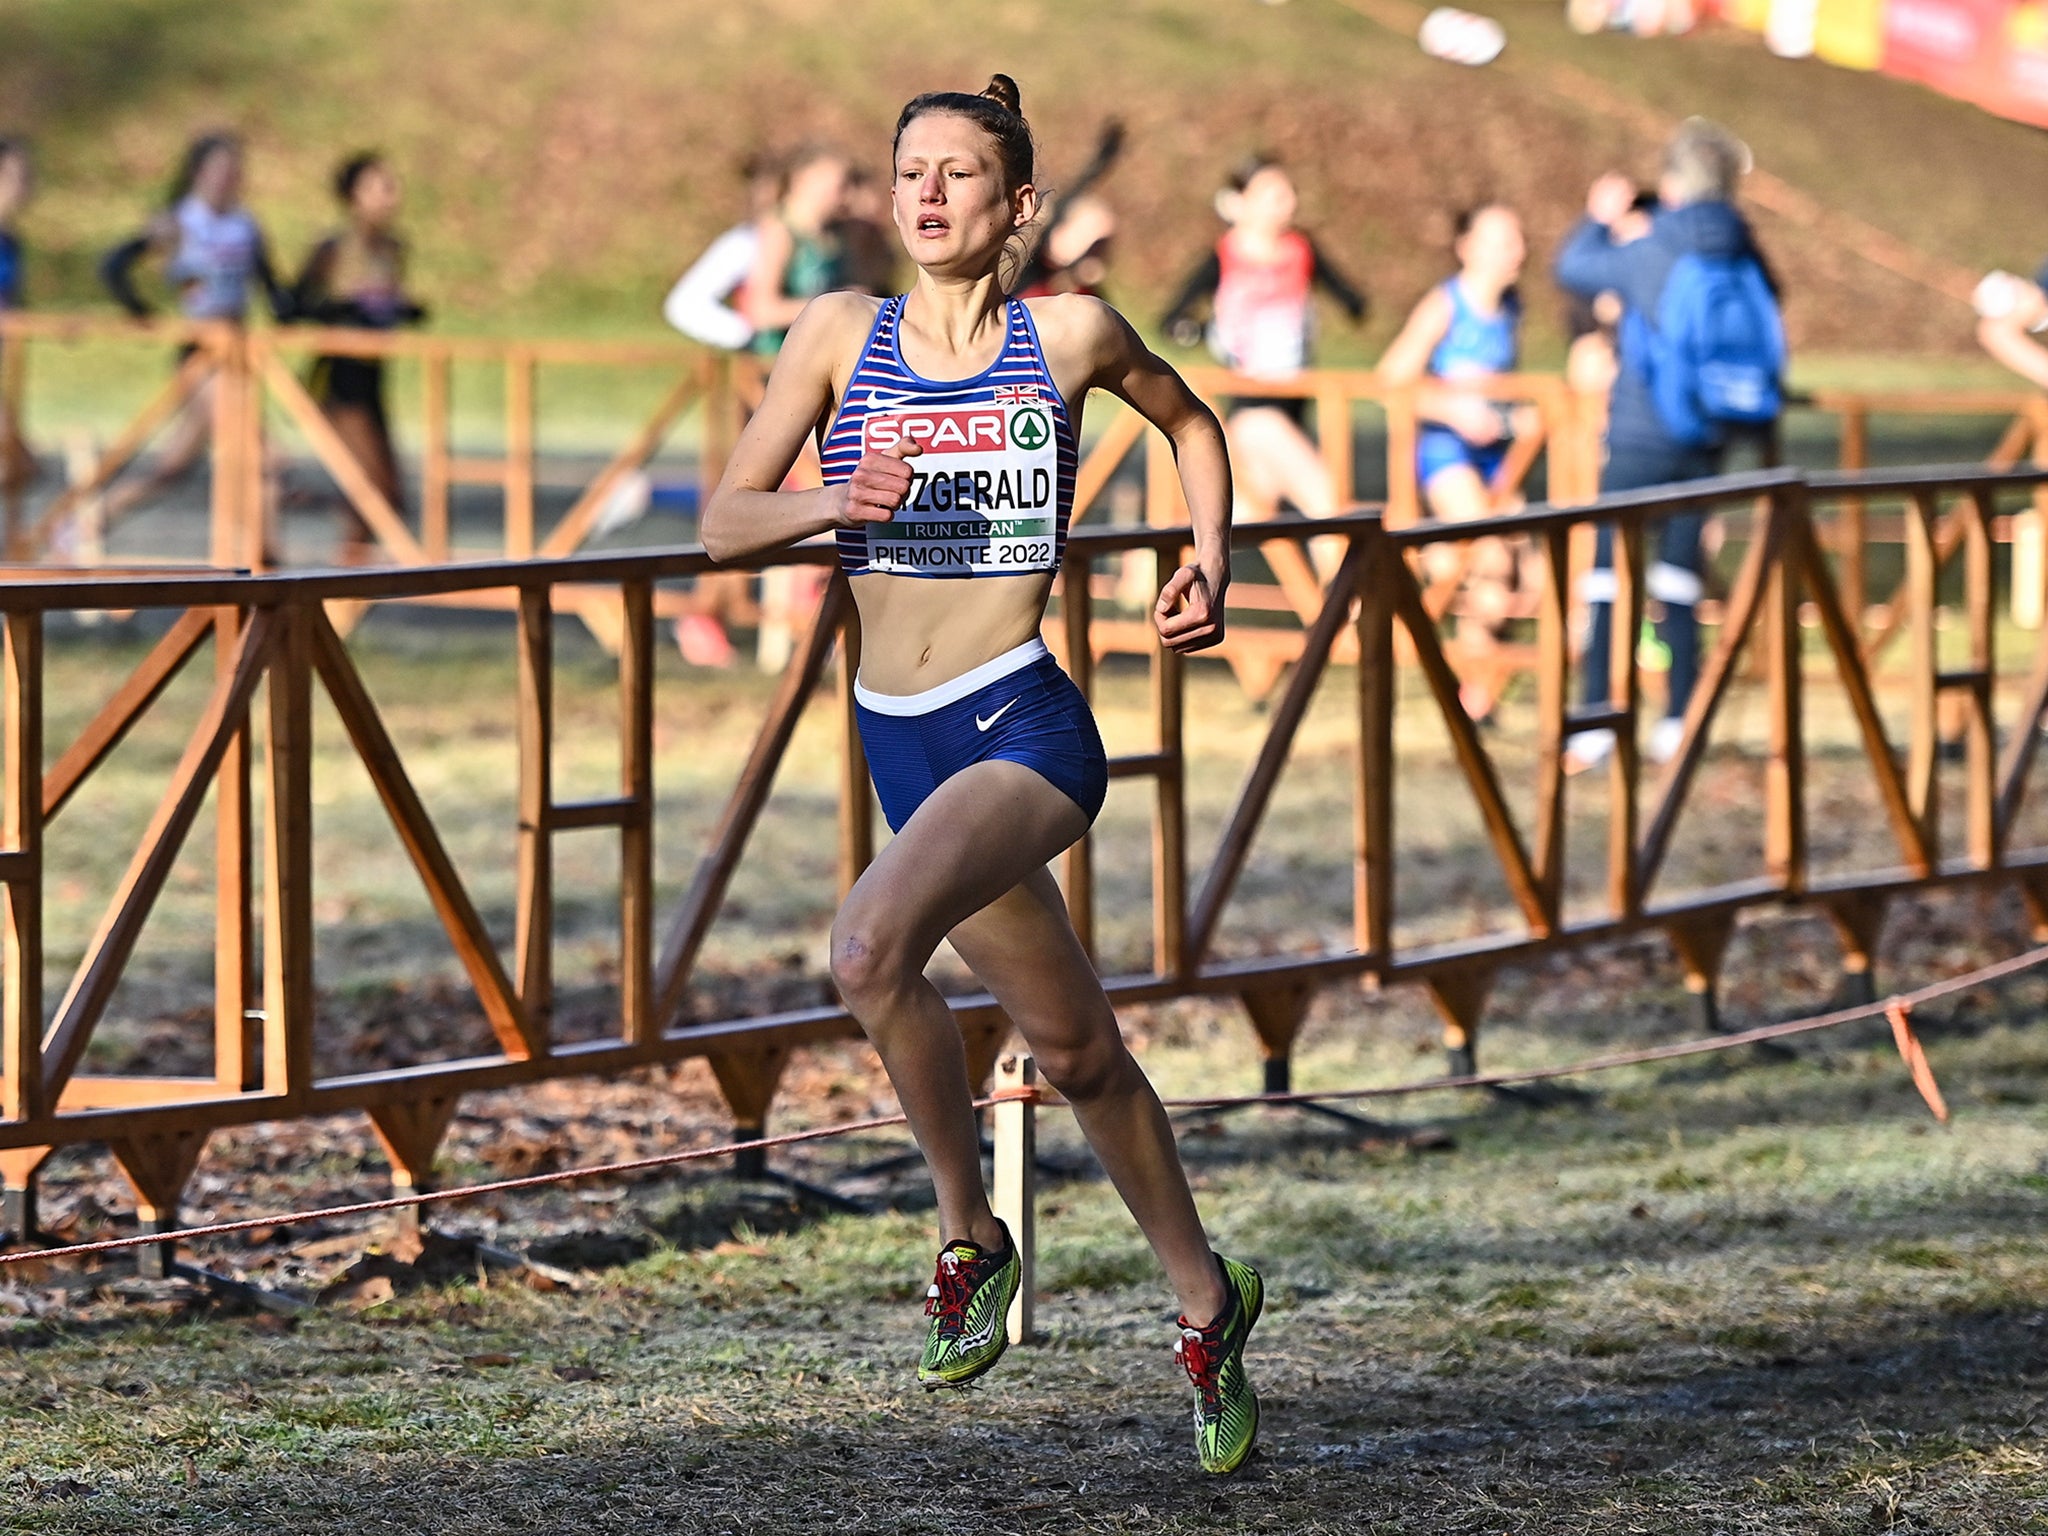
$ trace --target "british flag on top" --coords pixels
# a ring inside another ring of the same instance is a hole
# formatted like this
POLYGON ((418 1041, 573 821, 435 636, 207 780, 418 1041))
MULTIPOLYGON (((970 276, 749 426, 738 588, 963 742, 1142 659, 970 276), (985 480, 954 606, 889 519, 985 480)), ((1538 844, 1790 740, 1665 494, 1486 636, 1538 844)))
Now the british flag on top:
POLYGON ((1041 387, 1035 383, 996 385, 993 390, 993 402, 998 404, 1009 403, 1020 403, 1039 400, 1041 396, 1041 387))

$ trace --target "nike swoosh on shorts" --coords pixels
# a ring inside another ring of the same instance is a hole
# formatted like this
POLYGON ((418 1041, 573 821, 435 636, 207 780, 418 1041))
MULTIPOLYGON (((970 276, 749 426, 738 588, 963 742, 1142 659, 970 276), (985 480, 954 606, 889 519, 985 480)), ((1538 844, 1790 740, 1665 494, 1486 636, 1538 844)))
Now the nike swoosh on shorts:
POLYGON ((977 715, 975 719, 976 729, 981 732, 985 732, 993 726, 1019 699, 1014 698, 991 715, 985 718, 977 715))

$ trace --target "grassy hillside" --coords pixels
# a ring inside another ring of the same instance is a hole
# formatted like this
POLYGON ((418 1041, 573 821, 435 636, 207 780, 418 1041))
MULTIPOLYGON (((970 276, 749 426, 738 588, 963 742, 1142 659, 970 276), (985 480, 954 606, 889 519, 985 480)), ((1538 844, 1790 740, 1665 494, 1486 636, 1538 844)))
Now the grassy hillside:
MULTIPOLYGON (((737 209, 736 161, 749 150, 833 137, 878 160, 896 107, 917 89, 976 83, 995 67, 1020 78, 1055 186, 1111 113, 1131 124, 1131 149, 1108 189, 1126 219, 1115 290, 1143 317, 1215 231, 1208 194, 1230 162, 1257 145, 1281 151, 1299 170, 1307 219, 1379 300, 1365 335, 1331 334, 1331 356, 1368 356, 1441 267, 1448 211, 1483 195, 1512 199, 1546 252, 1572 218, 1587 179, 1611 163, 1648 173, 1655 142, 1525 76, 1439 64, 1339 0, 1263 5, 1246 0, 1014 0, 969 8, 936 0, 749 0, 530 0, 489 7, 438 0, 10 0, 0 24, 0 130, 26 129, 40 142, 44 191, 27 218, 37 294, 53 305, 93 303, 92 254, 142 217, 192 131, 231 123, 252 140, 252 199, 289 263, 332 217, 323 188, 332 162, 363 144, 387 147, 409 179, 419 281, 447 329, 648 332, 665 282, 737 209)), ((2048 245, 2048 207, 2010 195, 2048 175, 2048 138, 1902 84, 1773 59, 1750 38, 1727 32, 1668 42, 1573 37, 1552 0, 1478 0, 1508 23, 1516 56, 1566 61, 1666 115, 1702 111, 1734 123, 1781 176, 1927 249, 1973 265, 2032 263, 2048 245)), ((1970 346, 1963 312, 1799 230, 1765 218, 1762 229, 1791 281, 1794 334, 1811 350, 1963 352, 1970 346)), ((1531 285, 1539 356, 1557 308, 1540 276, 1531 285)))

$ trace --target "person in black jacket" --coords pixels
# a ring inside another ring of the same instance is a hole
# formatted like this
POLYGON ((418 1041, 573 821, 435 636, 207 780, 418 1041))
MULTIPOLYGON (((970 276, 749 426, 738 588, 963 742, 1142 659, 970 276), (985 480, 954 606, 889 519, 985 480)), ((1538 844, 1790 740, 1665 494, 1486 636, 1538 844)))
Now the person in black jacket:
MULTIPOLYGON (((406 245, 393 228, 401 202, 400 183, 381 155, 366 152, 351 156, 337 169, 333 188, 347 215, 344 225, 318 242, 309 254, 292 289, 296 316, 321 325, 381 330, 422 321, 426 310, 404 292, 406 245)), ((403 508, 403 490, 385 408, 382 359, 333 355, 316 358, 309 387, 345 445, 394 509, 403 508)), ((369 528, 351 508, 343 520, 341 560, 356 564, 370 552, 369 528)))
MULTIPOLYGON (((1601 177, 1589 190, 1586 213, 1555 258, 1555 277, 1561 288, 1586 300, 1612 293, 1626 313, 1654 316, 1673 268, 1684 254, 1760 257, 1749 225, 1730 201, 1749 164, 1748 149, 1725 130, 1698 118, 1684 124, 1668 146, 1647 233, 1624 243, 1613 232, 1640 215, 1636 186, 1616 173, 1601 177)), ((1631 327, 1620 329, 1618 373, 1611 391, 1602 494, 1710 477, 1720 472, 1725 442, 1697 446, 1681 441, 1659 413, 1639 348, 1631 344, 1631 327)), ((1661 612, 1656 636, 1670 654, 1666 717, 1651 730, 1647 753, 1658 762, 1675 753, 1698 672, 1697 604, 1703 594, 1703 513, 1679 513, 1660 520, 1645 581, 1647 595, 1661 612)), ((1582 661, 1584 701, 1597 707, 1609 700, 1613 602, 1612 527, 1599 529, 1595 562, 1583 585, 1592 623, 1582 661)), ((1571 765, 1579 769, 1603 760, 1614 746, 1612 732, 1588 730, 1574 738, 1571 765)))

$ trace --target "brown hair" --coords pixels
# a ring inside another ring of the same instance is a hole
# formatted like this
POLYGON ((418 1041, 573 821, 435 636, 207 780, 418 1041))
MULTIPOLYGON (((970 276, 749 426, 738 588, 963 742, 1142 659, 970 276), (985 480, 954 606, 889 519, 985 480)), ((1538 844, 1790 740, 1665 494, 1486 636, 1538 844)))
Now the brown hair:
POLYGON ((1014 80, 1003 74, 994 74, 981 94, 946 91, 922 93, 902 109, 892 139, 892 161, 905 129, 919 117, 932 113, 944 113, 966 117, 987 133, 996 146, 1007 192, 1035 181, 1035 146, 1031 131, 1021 112, 1021 95, 1014 80))

